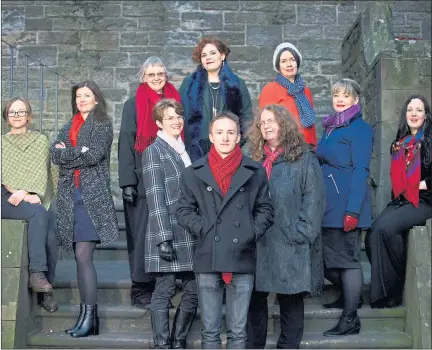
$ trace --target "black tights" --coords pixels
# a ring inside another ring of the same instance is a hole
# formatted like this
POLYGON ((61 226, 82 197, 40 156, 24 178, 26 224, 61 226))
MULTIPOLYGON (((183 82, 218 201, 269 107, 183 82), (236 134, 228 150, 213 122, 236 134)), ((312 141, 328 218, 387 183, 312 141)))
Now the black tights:
POLYGON ((97 242, 87 241, 85 242, 78 242, 74 243, 74 248, 75 258, 77 265, 77 279, 80 296, 81 303, 87 305, 95 305, 97 298, 97 277, 95 267, 93 261, 93 253, 95 249, 97 242))
POLYGON ((362 271, 359 267, 358 269, 325 269, 325 277, 331 282, 338 287, 342 288, 344 299, 344 313, 347 314, 356 311, 360 300, 363 284, 363 275, 362 271))

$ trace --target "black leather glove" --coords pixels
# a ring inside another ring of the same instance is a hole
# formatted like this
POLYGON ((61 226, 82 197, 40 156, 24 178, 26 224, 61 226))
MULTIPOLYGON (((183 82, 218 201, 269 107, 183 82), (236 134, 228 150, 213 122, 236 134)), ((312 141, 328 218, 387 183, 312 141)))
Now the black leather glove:
POLYGON ((166 241, 164 242, 163 242, 158 245, 158 249, 160 258, 166 261, 171 262, 175 260, 176 258, 175 252, 174 252, 172 244, 172 241, 166 241))
POLYGON ((122 196, 125 201, 130 204, 134 205, 136 204, 137 196, 137 190, 135 186, 128 186, 123 188, 122 196))

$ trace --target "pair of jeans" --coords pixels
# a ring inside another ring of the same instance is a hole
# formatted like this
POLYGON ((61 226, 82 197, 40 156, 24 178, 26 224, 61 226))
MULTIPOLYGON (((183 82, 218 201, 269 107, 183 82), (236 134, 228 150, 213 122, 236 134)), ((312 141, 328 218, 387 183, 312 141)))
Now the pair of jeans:
POLYGON ((152 295, 151 304, 151 310, 156 311, 168 311, 171 303, 171 298, 175 297, 176 287, 176 279, 182 279, 183 291, 180 303, 178 307, 184 311, 194 314, 197 309, 198 305, 197 287, 194 272, 184 271, 186 272, 158 273, 151 274, 156 277, 156 282, 155 289, 152 295))
POLYGON ((55 271, 58 255, 55 227, 55 214, 53 209, 47 210, 40 204, 33 204, 23 201, 18 206, 14 206, 7 201, 11 195, 9 192, 1 196, 1 212, 2 219, 23 220, 28 222, 27 240, 29 261, 29 273, 40 272, 45 272, 48 280, 51 284, 54 281, 55 271))
POLYGON ((231 282, 225 286, 221 273, 198 273, 196 279, 197 279, 199 302, 203 327, 201 334, 201 344, 203 349, 216 348, 221 348, 221 326, 222 306, 224 290, 226 287, 226 313, 227 335, 227 343, 226 348, 245 348, 246 344, 246 327, 247 317, 250 299, 254 284, 254 275, 246 274, 233 273, 233 277, 231 282))

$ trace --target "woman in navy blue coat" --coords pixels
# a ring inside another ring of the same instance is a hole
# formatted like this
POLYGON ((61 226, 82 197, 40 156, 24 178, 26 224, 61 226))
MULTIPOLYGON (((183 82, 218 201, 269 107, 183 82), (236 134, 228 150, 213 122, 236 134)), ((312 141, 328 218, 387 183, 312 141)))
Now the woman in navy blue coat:
POLYGON ((359 102, 360 86, 354 81, 350 79, 342 79, 334 84, 332 88, 333 107, 336 112, 323 119, 323 126, 325 130, 317 146, 316 153, 320 162, 326 188, 327 199, 326 208, 322 222, 323 254, 326 278, 336 285, 342 287, 342 294, 336 302, 323 306, 327 308, 344 308, 337 326, 325 332, 324 336, 335 336, 359 333, 360 329, 360 321, 357 315, 357 309, 360 301, 363 279, 360 261, 361 237, 361 230, 371 228, 371 203, 369 187, 367 181, 373 145, 373 128, 363 120, 359 102))

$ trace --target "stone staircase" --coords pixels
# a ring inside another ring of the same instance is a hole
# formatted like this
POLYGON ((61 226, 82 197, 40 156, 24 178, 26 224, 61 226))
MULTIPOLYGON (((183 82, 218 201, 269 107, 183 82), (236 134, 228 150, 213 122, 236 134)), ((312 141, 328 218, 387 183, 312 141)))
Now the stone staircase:
MULTIPOLYGON (((124 219, 122 209, 118 208, 120 236, 117 241, 98 247, 94 255, 98 278, 98 297, 100 324, 100 335, 75 339, 64 333, 64 329, 73 325, 79 313, 79 295, 76 280, 75 263, 72 256, 64 256, 58 263, 55 287, 55 295, 60 305, 58 311, 51 314, 36 305, 32 309, 33 325, 27 336, 27 345, 32 348, 153 348, 153 342, 149 311, 131 307, 129 298, 130 280, 127 256, 124 219)), ((321 305, 326 302, 333 301, 339 294, 327 281, 321 297, 305 300, 305 330, 301 348, 319 349, 342 348, 362 349, 397 348, 403 349, 412 348, 412 339, 405 332, 405 307, 391 309, 371 309, 367 303, 359 310, 362 326, 360 334, 343 337, 327 338, 321 333, 336 324, 341 312, 335 309, 325 310, 321 305)), ((269 311, 267 348, 275 348, 280 327, 279 322, 279 308, 273 294, 269 299, 269 311)), ((200 333, 201 325, 199 311, 188 338, 188 348, 200 348, 200 333)), ((363 251, 362 257, 365 281, 363 296, 368 301, 367 291, 370 278, 370 266, 363 251)), ((178 305, 181 296, 177 294, 173 301, 174 305, 178 305)), ((171 321, 176 309, 170 309, 171 321)), ((223 347, 227 338, 222 334, 223 347)))

